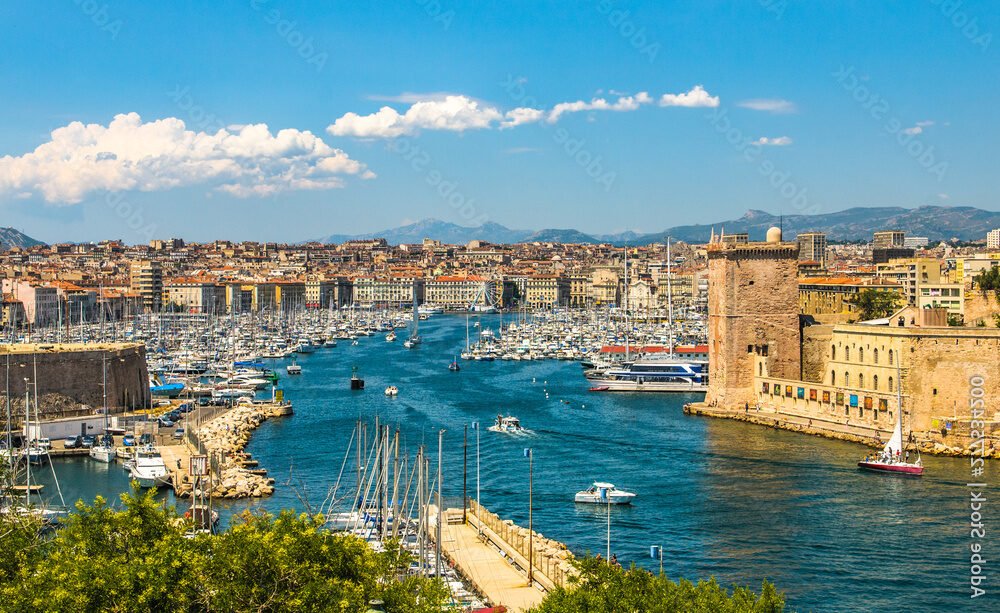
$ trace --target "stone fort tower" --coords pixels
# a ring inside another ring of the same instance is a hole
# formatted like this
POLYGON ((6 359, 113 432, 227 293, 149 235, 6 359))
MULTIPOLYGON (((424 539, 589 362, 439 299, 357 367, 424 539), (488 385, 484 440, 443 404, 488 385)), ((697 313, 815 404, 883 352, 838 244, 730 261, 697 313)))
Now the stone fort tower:
POLYGON ((800 346, 801 333, 799 313, 797 280, 798 243, 782 242, 781 229, 770 228, 766 243, 711 243, 708 247, 709 266, 708 271, 709 287, 708 302, 709 368, 710 381, 706 402, 733 409, 755 404, 753 384, 755 375, 760 374, 778 378, 799 379, 801 371, 800 346), (754 356, 765 356, 763 373, 754 373, 754 356))

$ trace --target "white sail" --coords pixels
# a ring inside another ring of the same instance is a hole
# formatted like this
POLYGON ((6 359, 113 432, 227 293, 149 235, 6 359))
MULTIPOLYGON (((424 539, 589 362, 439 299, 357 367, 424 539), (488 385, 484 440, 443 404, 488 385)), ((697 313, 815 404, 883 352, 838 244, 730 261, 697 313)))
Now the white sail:
POLYGON ((889 440, 884 447, 883 452, 895 457, 897 453, 902 453, 902 440, 901 417, 901 411, 897 411, 897 418, 893 433, 889 440))

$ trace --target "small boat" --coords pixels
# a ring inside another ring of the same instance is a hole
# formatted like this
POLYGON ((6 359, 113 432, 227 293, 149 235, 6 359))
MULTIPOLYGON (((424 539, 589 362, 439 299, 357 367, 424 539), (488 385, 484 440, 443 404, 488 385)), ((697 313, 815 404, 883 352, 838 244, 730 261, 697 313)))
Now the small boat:
POLYGON ((576 493, 575 500, 576 503, 626 505, 631 503, 636 494, 622 490, 618 490, 613 484, 605 482, 594 482, 590 488, 576 493))
POLYGON ((524 432, 524 429, 521 425, 518 418, 513 416, 507 416, 497 415, 494 425, 491 426, 487 429, 492 432, 496 432, 514 434, 519 434, 524 432))
POLYGON ((101 437, 99 444, 92 446, 89 451, 89 457, 103 463, 110 463, 115 461, 117 453, 113 443, 113 436, 106 434, 101 437))
POLYGON ((384 394, 389 397, 393 397, 398 395, 398 388, 395 386, 389 386, 384 389, 384 394))
POLYGON ((42 465, 49 462, 49 449, 42 445, 32 445, 25 449, 23 453, 29 463, 33 465, 42 465))
POLYGON ((607 386, 592 386, 594 387, 590 387, 588 391, 593 392, 602 392, 609 391, 609 387, 607 386))
POLYGON ((130 466, 130 477, 139 483, 140 487, 147 488, 153 488, 166 487, 170 482, 170 474, 158 450, 149 445, 137 450, 135 457, 130 466))
POLYGON ((449 371, 453 372, 457 372, 460 371, 460 366, 456 357, 449 365, 448 367, 449 371))
POLYGON ((293 363, 287 366, 286 365, 286 370, 287 374, 292 375, 298 375, 302 373, 302 367, 296 363, 293 363))
POLYGON ((360 378, 357 373, 357 368, 356 366, 352 368, 352 376, 350 380, 350 390, 363 390, 365 385, 364 379, 360 378))
POLYGON ((386 342, 394 342, 397 338, 397 334, 396 336, 395 332, 392 331, 387 334, 385 338, 386 342))

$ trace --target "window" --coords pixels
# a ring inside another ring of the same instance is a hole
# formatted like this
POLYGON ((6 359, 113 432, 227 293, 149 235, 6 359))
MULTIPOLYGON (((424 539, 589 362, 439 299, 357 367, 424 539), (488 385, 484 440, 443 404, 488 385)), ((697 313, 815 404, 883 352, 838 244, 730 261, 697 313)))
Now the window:
POLYGON ((864 358, 864 352, 863 348, 859 348, 859 356, 858 358, 859 362, 863 362, 864 358))
POLYGON ((872 385, 873 389, 877 391, 878 389, 878 376, 874 374, 872 385))
POLYGON ((849 388, 850 384, 850 377, 849 372, 845 371, 844 376, 844 386, 849 388))
POLYGON ((888 380, 888 391, 892 392, 893 390, 894 392, 894 382, 893 377, 890 376, 888 380))
POLYGON ((862 373, 863 374, 859 374, 858 381, 858 387, 864 387, 865 380, 864 379, 864 374, 862 373))
POLYGON ((836 360, 836 347, 837 346, 833 345, 831 347, 831 358, 832 360, 836 360))
POLYGON ((832 370, 831 373, 831 385, 836 385, 836 372, 832 370))
POLYGON ((850 349, 849 347, 845 347, 845 355, 844 359, 847 361, 851 360, 850 359, 850 349))
POLYGON ((763 365, 761 361, 759 364, 758 362, 758 376, 762 376, 762 367, 763 365))
POLYGON ((873 363, 878 364, 879 357, 879 353, 877 348, 873 350, 873 363))
POLYGON ((889 365, 893 365, 894 361, 893 351, 894 350, 890 349, 888 355, 888 357, 889 365))

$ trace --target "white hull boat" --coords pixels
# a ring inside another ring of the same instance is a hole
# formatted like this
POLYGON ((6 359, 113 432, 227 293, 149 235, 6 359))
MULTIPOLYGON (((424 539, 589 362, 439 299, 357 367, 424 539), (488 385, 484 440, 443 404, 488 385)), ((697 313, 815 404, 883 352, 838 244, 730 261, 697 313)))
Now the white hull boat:
POLYGON ((575 498, 575 502, 589 504, 600 504, 623 505, 631 504, 632 500, 636 494, 622 490, 618 490, 613 484, 604 482, 595 482, 589 489, 576 493, 575 498))

